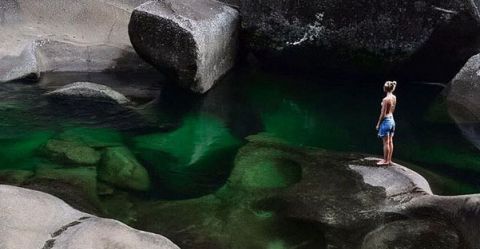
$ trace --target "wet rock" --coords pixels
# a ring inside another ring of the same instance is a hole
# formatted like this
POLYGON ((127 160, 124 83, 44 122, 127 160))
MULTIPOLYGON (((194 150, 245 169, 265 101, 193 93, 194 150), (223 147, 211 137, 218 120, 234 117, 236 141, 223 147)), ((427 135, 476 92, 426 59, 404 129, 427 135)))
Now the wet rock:
POLYGON ((47 97, 57 100, 72 102, 82 101, 95 102, 103 102, 124 105, 122 104, 127 104, 130 102, 125 96, 109 87, 99 84, 88 82, 74 82, 76 83, 69 84, 61 88, 46 94, 47 97))
POLYGON ((69 249, 112 248, 140 248, 179 249, 173 243, 163 236, 136 230, 114 220, 100 218, 75 210, 59 199, 44 193, 0 184, 0 208, 2 212, 0 216, 0 246, 5 249, 26 248, 64 248, 69 249))
POLYGON ((129 33, 132 44, 139 55, 160 70, 168 72, 182 87, 190 89, 195 92, 203 93, 209 90, 234 64, 237 46, 237 30, 239 19, 238 11, 217 1, 205 0, 196 0, 180 1, 166 0, 164 1, 151 1, 141 5, 134 10, 129 25, 129 33))
POLYGON ((138 136, 134 138, 133 143, 135 151, 142 163, 149 167, 153 178, 158 179, 156 188, 168 197, 173 198, 180 196, 197 197, 213 191, 220 185, 222 185, 228 176, 225 168, 229 167, 239 145, 240 141, 232 135, 223 122, 215 116, 203 115, 188 115, 182 121, 181 126, 168 133, 160 132, 138 136), (216 179, 216 183, 212 183, 212 179, 216 179))
POLYGON ((266 67, 291 71, 321 73, 330 76, 350 76, 379 77, 389 74, 412 77, 416 79, 449 80, 469 57, 479 50, 478 44, 479 38, 478 12, 473 1, 451 0, 431 0, 373 1, 325 0, 305 1, 289 0, 285 1, 275 0, 260 1, 248 0, 223 0, 239 7, 242 18, 242 40, 246 45, 266 67))
POLYGON ((79 128, 71 128, 73 129, 68 129, 63 132, 59 134, 57 138, 64 141, 75 142, 83 144, 89 147, 95 148, 112 147, 119 146, 123 144, 123 138, 120 133, 114 130, 108 129, 79 128))
POLYGON ((107 148, 104 154, 101 165, 98 170, 99 178, 104 181, 115 185, 119 187, 136 190, 145 191, 149 189, 150 185, 150 180, 149 175, 145 168, 140 164, 132 153, 125 147, 113 147, 111 148, 107 148))
POLYGON ((98 197, 97 190, 97 171, 95 167, 63 168, 57 165, 39 165, 35 171, 35 175, 24 182, 21 186, 51 194, 63 200, 77 209, 91 213, 98 214, 103 214, 103 208, 98 197))
POLYGON ((225 186, 213 194, 192 200, 150 203, 141 208, 138 225, 152 231, 163 232, 176 241, 180 241, 182 248, 265 248, 277 246, 286 248, 301 245, 306 248, 461 248, 475 248, 478 243, 478 226, 480 199, 479 195, 444 197, 432 194, 428 183, 422 176, 398 164, 388 167, 378 167, 375 163, 380 160, 363 155, 339 153, 313 148, 303 148, 293 147, 282 141, 265 135, 248 136, 249 143, 240 149, 235 160, 235 166, 225 186), (171 212, 182 218, 179 222, 171 218, 171 212), (245 229, 237 230, 240 225, 245 229))
POLYGON ((16 185, 20 185, 26 181, 34 175, 34 171, 24 170, 10 170, 6 169, 8 170, 0 170, 0 182, 4 184, 16 185))
POLYGON ((59 161, 73 164, 82 165, 93 165, 97 164, 100 160, 100 153, 93 149, 89 147, 76 142, 65 141, 52 139, 47 142, 44 149, 44 153, 49 157, 59 161))

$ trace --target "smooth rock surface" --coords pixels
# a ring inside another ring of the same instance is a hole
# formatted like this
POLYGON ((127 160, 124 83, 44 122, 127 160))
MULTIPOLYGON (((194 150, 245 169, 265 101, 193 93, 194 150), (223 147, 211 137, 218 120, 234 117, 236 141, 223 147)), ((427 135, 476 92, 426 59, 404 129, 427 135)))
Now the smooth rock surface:
POLYGON ((480 54, 477 54, 469 59, 462 69, 458 73, 449 84, 443 93, 446 97, 447 108, 450 115, 462 130, 463 134, 479 148, 480 148, 480 54))
POLYGON ((46 96, 56 99, 60 99, 65 101, 69 101, 73 102, 78 101, 86 101, 90 102, 94 101, 101 102, 110 102, 122 105, 123 104, 128 104, 130 101, 125 96, 109 87, 99 84, 88 82, 76 82, 64 86, 59 89, 52 91, 47 93, 46 96))
POLYGON ((67 71, 84 72, 115 71, 138 71, 153 70, 150 66, 142 61, 135 53, 128 39, 127 25, 133 8, 147 0, 88 0, 80 2, 72 0, 47 0, 43 1, 27 0, 5 0, 0 2, 0 29, 2 33, 0 40, 0 82, 26 77, 39 77, 41 72, 63 72, 67 71))
POLYGON ((178 81, 178 84, 195 92, 203 93, 209 90, 233 65, 235 61, 237 46, 237 31, 239 20, 238 12, 234 9, 217 1, 207 0, 189 0, 183 1, 163 0, 161 1, 151 1, 141 5, 134 10, 129 26, 129 33, 132 44, 139 55, 147 61, 159 69, 167 72, 178 81))
POLYGON ((46 143, 44 150, 47 156, 58 161, 72 164, 85 165, 93 165, 97 164, 100 160, 100 153, 93 149, 89 147, 76 142, 65 141, 52 139, 46 143))
POLYGON ((158 202, 147 204, 140 209, 139 227, 164 234, 180 243, 183 248, 267 248, 275 246, 293 247, 301 244, 305 248, 369 248, 412 248, 435 249, 443 248, 460 249, 477 249, 480 232, 478 228, 480 200, 480 195, 446 197, 434 195, 425 179, 415 172, 396 164, 390 167, 378 167, 375 163, 379 160, 365 155, 339 153, 313 148, 297 148, 263 134, 248 137, 249 143, 239 150, 232 173, 225 186, 213 194, 195 199, 180 201, 158 202), (172 213, 182 218, 180 223, 172 219, 172 213))
POLYGON ((0 248, 5 249, 36 249, 40 248, 67 249, 93 249, 116 248, 132 249, 137 248, 154 249, 177 249, 179 248, 166 238, 162 236, 133 229, 117 221, 100 218, 75 210, 59 199, 44 193, 6 185, 0 185, 0 225, 0 248))
POLYGON ((414 220, 410 221, 397 221, 389 223, 368 234, 365 238, 361 248, 364 249, 405 249, 428 248, 448 249, 455 248, 459 248, 460 240, 455 230, 442 222, 419 220, 414 220))
MULTIPOLYGON (((231 176, 224 187, 214 193, 199 198, 178 201, 170 200, 136 202, 127 204, 119 198, 109 203, 113 206, 124 205, 121 211, 133 215, 121 214, 137 228, 165 235, 184 248, 238 249, 291 248, 362 248, 423 248, 476 249, 479 244, 480 195, 443 197, 432 194, 427 182, 419 175, 399 165, 378 168, 375 164, 378 159, 357 154, 338 153, 314 148, 299 148, 265 135, 248 137, 248 143, 238 152, 231 176)), ((76 225, 62 232, 76 231, 76 225)), ((70 177, 79 174, 71 172, 70 177)))
POLYGON ((148 190, 150 186, 150 180, 149 175, 145 168, 141 165, 129 149, 125 147, 112 147, 106 149, 101 165, 99 168, 99 179, 117 186, 130 189, 144 191, 148 190))
POLYGON ((242 17, 243 40, 245 44, 265 66, 292 71, 321 73, 328 75, 379 77, 392 74, 420 79, 449 81, 468 58, 479 51, 478 2, 471 0, 398 0, 361 0, 357 1, 341 0, 222 0, 238 7, 242 17))

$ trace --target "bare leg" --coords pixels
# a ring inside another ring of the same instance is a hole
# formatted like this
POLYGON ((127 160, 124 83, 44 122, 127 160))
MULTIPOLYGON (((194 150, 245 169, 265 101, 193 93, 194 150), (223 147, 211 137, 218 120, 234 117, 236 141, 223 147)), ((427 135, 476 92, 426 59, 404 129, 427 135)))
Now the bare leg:
POLYGON ((387 164, 388 160, 389 151, 388 136, 386 136, 382 139, 383 143, 383 151, 384 157, 382 161, 377 162, 377 165, 383 165, 387 164))
POLYGON ((387 163, 392 163, 393 149, 394 148, 393 143, 393 136, 389 135, 388 138, 388 142, 389 152, 387 160, 387 163))

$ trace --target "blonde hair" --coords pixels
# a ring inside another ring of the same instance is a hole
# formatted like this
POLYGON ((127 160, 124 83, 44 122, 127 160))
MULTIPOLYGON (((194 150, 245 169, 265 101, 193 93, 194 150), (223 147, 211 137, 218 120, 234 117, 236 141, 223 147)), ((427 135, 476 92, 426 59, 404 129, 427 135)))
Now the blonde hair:
POLYGON ((386 81, 384 85, 384 90, 387 92, 391 92, 395 91, 395 90, 397 83, 396 81, 386 81))

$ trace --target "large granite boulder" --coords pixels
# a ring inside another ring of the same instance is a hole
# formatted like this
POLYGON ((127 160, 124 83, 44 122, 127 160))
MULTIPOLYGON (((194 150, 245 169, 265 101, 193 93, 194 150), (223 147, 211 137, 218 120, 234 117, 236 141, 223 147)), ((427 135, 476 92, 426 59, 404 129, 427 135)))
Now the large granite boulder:
POLYGON ((117 221, 97 217, 75 210, 59 199, 48 194, 6 185, 0 185, 0 207, 2 211, 0 215, 0 247, 6 249, 15 249, 20 248, 25 249, 44 248, 61 249, 123 248, 127 249, 132 248, 178 249, 178 247, 166 238, 162 236, 133 229, 117 221))
POLYGON ((458 248, 478 249, 479 232, 478 227, 480 199, 479 195, 445 197, 434 195, 427 181, 417 173, 396 163, 390 167, 379 167, 375 164, 379 159, 356 154, 337 153, 313 148, 296 148, 268 136, 255 136, 247 138, 250 142, 241 149, 237 155, 232 173, 226 185, 215 193, 200 198, 180 201, 162 201, 146 204, 139 209, 138 227, 164 234, 180 244, 184 248, 286 248, 298 246, 298 248, 360 248, 364 249, 377 248, 458 248), (181 217, 179 222, 172 217, 181 217))
POLYGON ((25 77, 39 77, 41 72, 63 72, 67 71, 82 72, 119 71, 139 71, 152 70, 151 66, 141 60, 136 54, 129 42, 127 28, 130 15, 134 8, 147 0, 115 0, 111 1, 89 0, 80 2, 71 0, 62 1, 50 0, 41 1, 27 0, 9 0, 0 2, 0 28, 2 32, 0 39, 0 82, 8 81, 25 77))
POLYGON ((448 107, 451 115, 460 123, 480 123, 480 54, 477 54, 469 59, 464 66, 452 80, 445 91, 448 107))
POLYGON ((477 54, 469 59, 462 69, 458 73, 443 92, 446 97, 447 108, 450 115, 461 129, 465 136, 479 148, 480 148, 480 54, 477 54))
POLYGON ((219 2, 210 0, 191 0, 185 1, 163 0, 161 1, 150 1, 136 8, 132 15, 129 26, 129 33, 132 44, 139 55, 157 68, 167 72, 183 87, 190 89, 195 92, 203 93, 210 89, 234 64, 237 47, 237 29, 239 21, 239 16, 236 10, 219 2))
POLYGON ((386 74, 399 74, 403 76, 410 76, 416 79, 449 80, 469 57, 477 52, 479 38, 478 11, 474 1, 452 0, 387 0, 363 0, 359 1, 341 0, 270 0, 263 1, 248 0, 222 0, 238 7, 242 16, 243 42, 267 66, 304 72, 305 71, 337 75, 382 76, 386 74))

